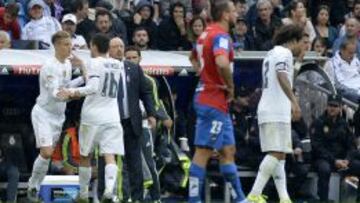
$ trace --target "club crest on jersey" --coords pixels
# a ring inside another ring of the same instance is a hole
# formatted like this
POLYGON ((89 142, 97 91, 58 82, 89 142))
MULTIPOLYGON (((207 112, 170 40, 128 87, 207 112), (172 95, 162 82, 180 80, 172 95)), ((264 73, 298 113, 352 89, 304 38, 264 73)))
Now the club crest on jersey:
POLYGON ((229 40, 225 38, 220 38, 219 46, 222 48, 227 49, 229 48, 229 40))

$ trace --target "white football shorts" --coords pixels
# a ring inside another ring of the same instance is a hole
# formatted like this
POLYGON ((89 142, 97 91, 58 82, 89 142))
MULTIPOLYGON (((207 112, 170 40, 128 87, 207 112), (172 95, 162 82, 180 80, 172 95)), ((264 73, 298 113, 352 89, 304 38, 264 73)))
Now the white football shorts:
POLYGON ((31 115, 31 119, 34 132, 36 140, 36 146, 37 148, 44 147, 55 147, 60 137, 62 130, 63 124, 65 120, 65 115, 58 115, 50 113, 37 105, 35 105, 32 110, 31 115))
POLYGON ((94 151, 95 147, 99 146, 99 152, 102 156, 102 154, 109 154, 124 155, 123 129, 119 121, 115 123, 112 123, 100 125, 94 125, 82 124, 80 125, 79 134, 80 154, 83 156, 87 156, 94 151))
POLYGON ((262 152, 275 152, 292 153, 293 151, 292 147, 291 128, 291 124, 289 123, 277 122, 271 122, 267 123, 263 123, 259 125, 259 132, 261 148, 262 152))

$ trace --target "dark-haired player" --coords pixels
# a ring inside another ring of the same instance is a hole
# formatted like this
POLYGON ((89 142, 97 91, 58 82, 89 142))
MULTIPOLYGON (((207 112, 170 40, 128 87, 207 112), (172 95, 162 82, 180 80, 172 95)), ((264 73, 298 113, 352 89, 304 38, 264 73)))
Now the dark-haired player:
POLYGON ((262 195, 263 189, 270 177, 273 177, 280 199, 280 203, 291 203, 287 190, 286 184, 285 161, 286 154, 292 152, 291 129, 291 119, 296 120, 300 119, 301 113, 300 108, 292 89, 294 69, 293 65, 294 57, 300 56, 303 50, 303 29, 295 25, 286 25, 281 28, 275 36, 274 41, 275 47, 269 51, 264 59, 262 69, 263 79, 262 95, 258 107, 258 119, 261 147, 262 151, 267 153, 259 167, 259 171, 252 189, 247 198, 249 202, 258 203, 264 203, 266 202, 262 195))
POLYGON ((71 97, 86 97, 82 107, 79 133, 80 155, 79 178, 80 190, 77 202, 88 202, 88 194, 89 184, 91 177, 91 155, 95 148, 99 145, 99 152, 105 159, 105 189, 102 202, 112 202, 115 184, 117 179, 117 174, 118 168, 115 161, 115 155, 124 155, 123 130, 120 121, 119 109, 117 100, 119 84, 121 76, 121 72, 124 67, 123 63, 114 59, 107 57, 110 39, 106 36, 102 34, 96 34, 92 39, 90 43, 90 47, 92 59, 90 61, 87 72, 88 76, 85 87, 64 90, 71 92, 71 97))

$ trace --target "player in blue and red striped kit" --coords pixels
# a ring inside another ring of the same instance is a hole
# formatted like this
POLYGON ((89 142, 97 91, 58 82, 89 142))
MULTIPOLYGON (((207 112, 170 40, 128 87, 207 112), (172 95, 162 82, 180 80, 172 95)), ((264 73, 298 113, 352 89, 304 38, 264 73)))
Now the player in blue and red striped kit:
POLYGON ((200 75, 200 81, 196 90, 194 102, 194 106, 197 114, 197 118, 195 142, 196 148, 190 169, 189 198, 189 203, 202 203, 201 198, 204 180, 206 166, 209 159, 215 150, 220 153, 220 170, 227 182, 231 183, 233 190, 233 198, 236 203, 246 203, 245 197, 241 187, 240 180, 237 174, 237 168, 234 162, 235 146, 235 141, 232 123, 228 111, 228 103, 234 98, 234 87, 232 75, 231 64, 234 56, 233 52, 231 39, 228 33, 231 26, 235 24, 237 16, 234 4, 228 0, 213 0, 211 6, 211 13, 214 23, 208 26, 198 39, 196 47, 193 51, 190 59, 194 67, 200 75))

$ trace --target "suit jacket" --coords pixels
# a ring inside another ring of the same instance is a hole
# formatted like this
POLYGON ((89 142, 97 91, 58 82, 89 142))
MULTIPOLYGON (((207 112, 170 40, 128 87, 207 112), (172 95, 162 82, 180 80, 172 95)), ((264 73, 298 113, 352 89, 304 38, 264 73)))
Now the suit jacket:
MULTIPOLYGON (((142 115, 141 110, 139 104, 139 100, 142 100, 146 111, 148 116, 155 116, 156 112, 152 94, 151 84, 147 81, 141 67, 135 64, 128 61, 124 61, 124 65, 126 74, 126 79, 128 102, 129 113, 132 126, 134 133, 138 136, 142 136, 142 115)), ((123 91, 120 87, 118 91, 123 91)), ((121 105, 119 108, 123 108, 121 105)), ((122 95, 121 93, 117 95, 122 95)))

